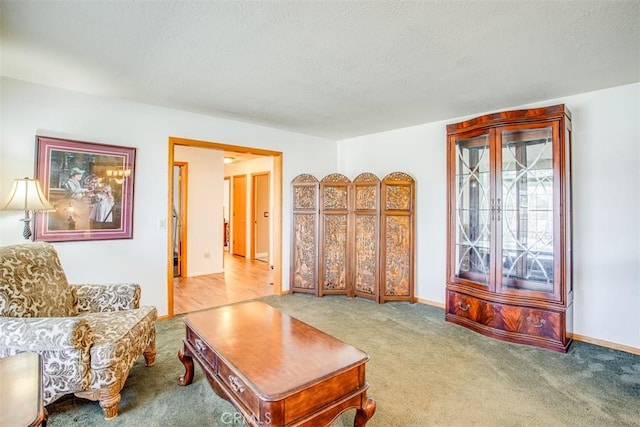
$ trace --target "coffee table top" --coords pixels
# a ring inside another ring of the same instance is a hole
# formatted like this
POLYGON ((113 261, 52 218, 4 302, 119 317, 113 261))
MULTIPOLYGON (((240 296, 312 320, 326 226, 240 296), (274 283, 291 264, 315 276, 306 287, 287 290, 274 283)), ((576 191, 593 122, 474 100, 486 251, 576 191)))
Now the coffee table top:
POLYGON ((277 309, 261 301, 251 301, 189 314, 183 320, 190 328, 206 341, 227 364, 234 367, 251 384, 255 387, 257 393, 274 399, 283 395, 305 388, 309 385, 363 363, 369 360, 368 354, 284 313, 277 309))

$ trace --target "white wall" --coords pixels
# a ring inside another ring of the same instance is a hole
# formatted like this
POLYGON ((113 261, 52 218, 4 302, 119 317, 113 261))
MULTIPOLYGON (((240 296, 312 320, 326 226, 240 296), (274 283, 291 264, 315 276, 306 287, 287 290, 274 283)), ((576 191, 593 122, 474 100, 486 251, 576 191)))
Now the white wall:
POLYGON ((188 163, 187 172, 187 236, 187 265, 186 276, 190 277, 207 274, 223 272, 223 169, 223 151, 196 147, 180 146, 174 146, 174 160, 188 163))
MULTIPOLYGON (((640 83, 548 101, 534 105, 566 104, 572 113, 573 139, 573 168, 574 332, 580 335, 640 349, 640 174, 640 83)), ((446 275, 446 124, 458 122, 469 117, 461 117, 397 130, 338 141, 338 170, 353 179, 357 173, 368 171, 382 177, 391 171, 400 170, 411 174, 416 180, 416 200, 417 206, 416 297, 444 304, 446 275)))
MULTIPOLYGON (((133 239, 100 241, 55 243, 70 283, 133 281, 142 285, 142 304, 157 305, 160 316, 168 314, 167 283, 167 229, 158 227, 160 219, 170 224, 168 216, 168 137, 173 136, 283 152, 283 242, 289 242, 290 202, 290 181, 297 175, 307 172, 321 176, 335 169, 336 161, 335 141, 307 136, 254 125, 137 103, 86 95, 2 77, 0 84, 1 133, 0 138, 0 198, 5 198, 15 177, 33 176, 35 161, 35 135, 44 135, 137 148, 134 205, 133 239)), ((22 242, 20 213, 0 212, 0 246, 22 242)), ((283 243, 283 285, 288 286, 289 245, 283 243)))

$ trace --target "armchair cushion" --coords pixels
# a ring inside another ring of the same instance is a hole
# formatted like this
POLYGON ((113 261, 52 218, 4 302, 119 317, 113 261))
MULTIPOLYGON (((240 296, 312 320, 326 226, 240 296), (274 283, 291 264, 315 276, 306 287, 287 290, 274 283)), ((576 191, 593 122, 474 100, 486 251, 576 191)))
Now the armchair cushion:
POLYGON ((7 317, 65 317, 77 315, 77 308, 75 292, 69 284, 60 263, 56 252, 52 245, 41 242, 34 242, 25 244, 9 246, 0 248, 0 316, 7 317))

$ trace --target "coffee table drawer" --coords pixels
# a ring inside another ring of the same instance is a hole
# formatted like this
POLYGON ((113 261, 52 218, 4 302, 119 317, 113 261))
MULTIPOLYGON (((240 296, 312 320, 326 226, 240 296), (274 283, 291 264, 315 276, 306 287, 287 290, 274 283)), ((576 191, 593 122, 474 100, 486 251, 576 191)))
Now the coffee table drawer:
POLYGON ((210 368, 215 372, 217 368, 217 357, 216 353, 212 350, 204 339, 203 339, 191 329, 187 328, 186 339, 193 348, 199 357, 207 361, 210 368))
POLYGON ((368 384, 364 383, 364 365, 361 365, 334 376, 300 391, 286 398, 285 403, 285 425, 293 423, 306 415, 334 402, 337 397, 341 398, 360 393, 368 388, 368 384))
POLYGON ((257 415, 260 413, 260 400, 258 397, 237 374, 234 370, 227 366, 221 359, 218 366, 217 374, 219 378, 224 384, 227 390, 234 394, 239 401, 246 406, 250 413, 257 415))

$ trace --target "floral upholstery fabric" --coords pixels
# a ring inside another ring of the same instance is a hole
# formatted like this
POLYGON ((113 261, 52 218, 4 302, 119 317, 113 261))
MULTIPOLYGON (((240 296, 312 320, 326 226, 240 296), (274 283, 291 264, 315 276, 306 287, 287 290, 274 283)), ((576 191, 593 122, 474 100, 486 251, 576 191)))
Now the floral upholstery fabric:
POLYGON ((78 312, 94 312, 117 311, 138 308, 141 294, 140 287, 134 284, 127 283, 125 284, 110 284, 108 289, 101 285, 96 285, 86 284, 80 285, 76 284, 72 285, 75 290, 77 298, 77 306, 78 312))
POLYGON ((6 357, 25 352, 34 352, 42 355, 43 363, 43 398, 45 405, 74 390, 84 390, 89 387, 90 375, 90 349, 94 341, 93 333, 87 320, 80 318, 0 318, 0 357, 6 357))
MULTIPOLYGON (((135 361, 143 354, 155 357, 155 349, 157 310, 153 307, 139 307, 141 291, 138 284, 82 285, 69 285, 53 246, 47 243, 30 243, 0 248, 0 358, 24 352, 36 352, 42 356, 43 370, 43 400, 46 405, 69 393, 85 393, 94 390, 108 390, 106 401, 113 403, 113 393, 118 394, 135 361)), ((117 414, 117 397, 113 411, 110 416, 117 414)))
POLYGON ((64 317, 76 315, 77 306, 73 290, 69 285, 65 274, 61 266, 56 252, 52 245, 42 242, 9 246, 0 248, 0 316, 7 317, 64 317))

